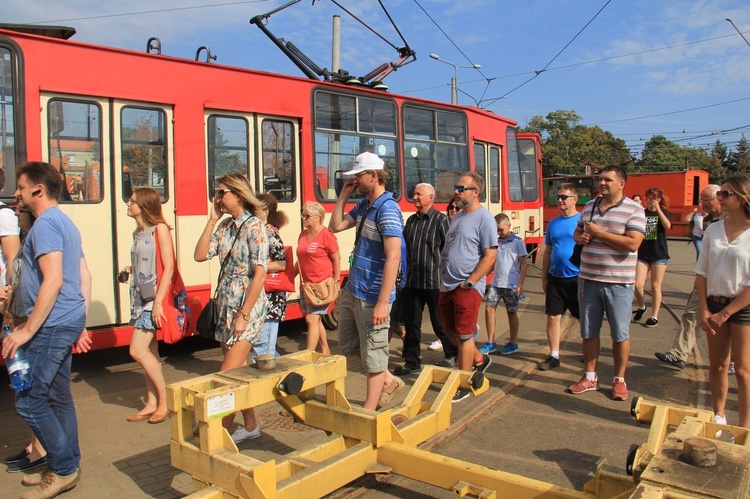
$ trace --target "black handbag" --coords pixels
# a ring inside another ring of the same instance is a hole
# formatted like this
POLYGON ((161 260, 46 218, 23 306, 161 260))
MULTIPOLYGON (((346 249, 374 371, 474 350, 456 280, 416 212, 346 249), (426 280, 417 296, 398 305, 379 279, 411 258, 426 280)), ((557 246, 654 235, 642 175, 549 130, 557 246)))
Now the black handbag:
MULTIPOLYGON (((583 245, 579 244, 575 244, 574 249, 573 247, 573 252, 569 260, 571 264, 577 267, 581 267, 581 257, 583 245)), ((600 201, 601 198, 598 198, 595 202, 591 212, 589 222, 591 222, 593 218, 593 214, 596 207, 600 201)))
POLYGON ((204 337, 208 339, 215 339, 215 332, 218 326, 219 314, 217 305, 214 298, 210 298, 207 302, 198 318, 196 325, 196 330, 204 337))
POLYGON ((220 320, 218 307, 216 303, 216 299, 218 292, 224 269, 239 235, 241 229, 250 217, 248 217, 240 226, 229 250, 222 263, 217 281, 217 287, 214 296, 207 302, 198 318, 196 325, 196 330, 204 337, 208 339, 215 339, 215 334, 220 320))

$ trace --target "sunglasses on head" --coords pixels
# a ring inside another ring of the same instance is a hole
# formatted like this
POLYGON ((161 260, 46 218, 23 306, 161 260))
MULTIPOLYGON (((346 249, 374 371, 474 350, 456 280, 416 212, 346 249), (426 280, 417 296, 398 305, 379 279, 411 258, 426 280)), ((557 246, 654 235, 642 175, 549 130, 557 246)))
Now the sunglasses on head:
POLYGON ((558 194, 557 196, 556 194, 556 199, 559 200, 565 201, 569 198, 575 197, 576 196, 568 195, 562 195, 558 194))
POLYGON ((736 194, 735 192, 727 190, 721 190, 716 193, 716 197, 721 199, 725 199, 730 196, 736 194))
POLYGON ((470 187, 462 185, 454 185, 454 191, 456 191, 460 193, 463 193, 464 191, 471 190, 475 191, 479 190, 475 187, 470 187))

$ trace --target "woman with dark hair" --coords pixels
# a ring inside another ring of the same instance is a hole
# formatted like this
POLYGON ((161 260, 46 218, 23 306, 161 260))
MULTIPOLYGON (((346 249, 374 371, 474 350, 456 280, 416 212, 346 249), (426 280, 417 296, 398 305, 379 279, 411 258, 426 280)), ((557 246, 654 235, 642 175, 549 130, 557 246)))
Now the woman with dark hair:
POLYGON ((159 358, 156 330, 167 320, 161 304, 167 293, 174 270, 174 251, 169 226, 163 217, 161 201, 158 194, 154 189, 143 187, 135 189, 127 203, 127 215, 136 220, 137 226, 131 251, 131 265, 123 269, 123 273, 134 276, 130 281, 131 323, 134 327, 129 350, 130 356, 144 368, 147 388, 147 397, 145 407, 135 414, 126 419, 130 422, 147 421, 152 424, 162 423, 169 414, 166 404, 166 386, 159 358), (156 250, 157 241, 164 270, 161 276, 157 276, 156 250))
POLYGON ((725 219, 709 225, 704 234, 703 245, 697 264, 695 284, 700 306, 700 324, 707 334, 709 357, 709 378, 715 423, 726 424, 725 408, 728 389, 728 371, 730 363, 730 353, 734 358, 738 395, 739 425, 750 429, 750 175, 737 175, 727 179, 716 194, 722 208, 728 215, 725 219))
POLYGON ((652 314, 645 322, 645 327, 655 327, 658 323, 658 315, 661 307, 662 297, 662 285, 669 258, 666 231, 671 228, 670 216, 668 211, 669 200, 666 194, 658 187, 652 187, 645 192, 645 200, 646 233, 639 249, 636 270, 635 289, 634 294, 638 307, 634 312, 633 322, 639 322, 646 310, 644 296, 644 289, 647 276, 650 270, 651 276, 652 314))
MULTIPOLYGON (((256 197, 249 181, 243 174, 235 173, 217 178, 217 187, 207 224, 196 245, 194 259, 199 263, 218 256, 223 266, 218 284, 216 305, 219 313, 219 322, 214 338, 220 342, 224 356, 220 370, 224 371, 247 365, 247 357, 260 334, 267 310, 267 301, 264 286, 269 259, 269 246, 265 226, 259 217, 265 207, 256 197), (219 223, 224 214, 231 215, 219 223)), ((243 410, 244 426, 239 427, 231 436, 235 443, 260 436, 261 432, 253 409, 243 410)), ((223 426, 229 431, 234 420, 234 413, 223 418, 223 426)))
MULTIPOLYGON (((284 245, 278 230, 289 222, 286 214, 278 210, 278 201, 272 194, 262 193, 257 196, 258 200, 266 206, 260 212, 259 217, 265 224, 269 247, 269 260, 267 273, 280 273, 285 271, 287 265, 284 245)), ((268 307, 264 322, 259 337, 253 345, 252 357, 255 361, 258 355, 271 354, 278 356, 276 345, 280 322, 284 319, 286 308, 287 292, 266 292, 268 307)))

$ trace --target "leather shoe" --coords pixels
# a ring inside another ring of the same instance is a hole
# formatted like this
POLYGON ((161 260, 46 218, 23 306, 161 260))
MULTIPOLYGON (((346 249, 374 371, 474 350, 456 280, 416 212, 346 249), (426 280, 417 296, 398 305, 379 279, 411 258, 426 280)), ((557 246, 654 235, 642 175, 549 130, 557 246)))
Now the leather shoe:
POLYGON ((157 424, 162 422, 165 421, 170 414, 170 410, 166 410, 164 413, 160 414, 155 413, 148 419, 148 423, 151 424, 157 424))
POLYGON ((4 461, 6 465, 9 464, 15 463, 22 460, 24 458, 28 455, 28 453, 25 448, 24 450, 23 450, 17 454, 7 457, 4 461))
POLYGON ((31 470, 44 465, 48 462, 46 456, 40 458, 32 462, 27 455, 26 457, 15 463, 13 463, 7 466, 6 471, 10 473, 26 471, 31 470))
POLYGON ((144 413, 137 413, 128 417, 127 420, 129 422, 138 422, 142 421, 147 420, 152 417, 155 413, 155 410, 154 412, 144 413))

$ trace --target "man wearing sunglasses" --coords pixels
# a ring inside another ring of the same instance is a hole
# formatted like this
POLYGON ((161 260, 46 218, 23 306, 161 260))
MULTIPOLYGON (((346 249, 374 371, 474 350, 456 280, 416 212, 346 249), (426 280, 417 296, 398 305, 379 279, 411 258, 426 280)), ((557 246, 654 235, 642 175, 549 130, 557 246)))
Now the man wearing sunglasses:
POLYGON ((581 215, 577 212, 576 203, 578 199, 576 185, 569 183, 563 183, 558 187, 556 196, 557 206, 561 212, 559 216, 550 221, 545 234, 545 247, 542 262, 542 287, 545 293, 545 312, 547 316, 546 330, 550 348, 550 353, 544 362, 539 365, 539 369, 543 371, 558 367, 560 363, 559 357, 562 316, 567 309, 574 318, 579 319, 579 307, 577 293, 579 268, 570 262, 575 244, 573 236, 581 215))
MULTIPOLYGON (((696 290, 694 288, 689 297, 680 321, 680 329, 674 339, 672 348, 667 352, 655 352, 655 356, 661 361, 682 369, 686 367, 686 361, 696 343, 696 334, 697 318, 699 311, 699 302, 696 290)), ((720 189, 720 185, 710 184, 700 192, 700 202, 701 210, 708 214, 703 219, 703 232, 711 224, 720 220, 722 213, 721 203, 716 196, 720 189)))
POLYGON ((602 169, 598 184, 601 197, 590 201, 585 206, 574 235, 576 243, 583 245, 578 286, 579 305, 581 318, 581 332, 585 371, 584 376, 569 388, 573 395, 599 389, 597 367, 600 350, 600 334, 605 311, 610 328, 614 361, 614 376, 611 395, 613 400, 627 400, 628 396, 625 374, 630 352, 629 327, 631 318, 630 309, 633 301, 637 251, 644 237, 646 224, 644 207, 623 195, 628 173, 621 167, 612 165, 602 169))
POLYGON ((358 350, 367 375, 367 386, 364 409, 374 410, 387 402, 395 391, 404 388, 404 382, 388 371, 389 350, 388 335, 391 305, 395 299, 396 280, 401 257, 401 242, 403 235, 403 219, 398 205, 385 187, 388 177, 383 160, 373 153, 365 152, 356 157, 353 169, 343 173, 352 177, 344 184, 331 217, 329 229, 335 233, 356 227, 355 245, 350 259, 349 278, 339 298, 339 335, 342 352, 347 356, 358 350), (356 189, 365 196, 349 213, 344 212, 346 204, 356 189))
MULTIPOLYGON (((488 210, 480 204, 479 198, 484 186, 484 180, 477 172, 470 172, 461 176, 454 188, 454 202, 460 210, 451 221, 441 259, 441 279, 439 301, 440 315, 444 333, 458 344, 458 365, 460 369, 484 372, 491 363, 490 357, 479 352, 475 345, 474 338, 479 310, 486 286, 486 275, 494 268, 498 244, 495 220, 488 210)), ((459 389, 453 398, 454 403, 461 401, 471 394, 467 391, 459 389)))

